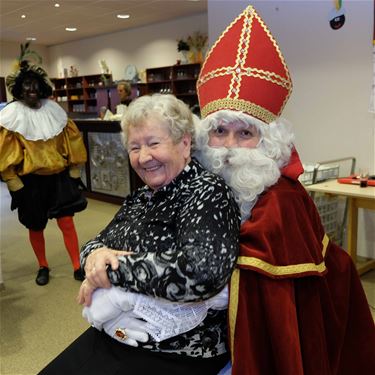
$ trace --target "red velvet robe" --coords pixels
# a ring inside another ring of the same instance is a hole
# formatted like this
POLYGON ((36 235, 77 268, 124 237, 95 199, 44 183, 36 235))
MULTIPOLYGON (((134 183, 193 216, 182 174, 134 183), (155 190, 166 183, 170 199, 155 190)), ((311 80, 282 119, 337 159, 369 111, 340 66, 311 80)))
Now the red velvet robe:
POLYGON ((240 256, 231 280, 229 312, 229 329, 233 375, 357 375, 375 374, 375 327, 358 274, 350 257, 343 249, 330 241, 324 232, 319 215, 312 200, 298 181, 282 176, 278 182, 261 195, 248 220, 242 226, 240 236, 240 256))

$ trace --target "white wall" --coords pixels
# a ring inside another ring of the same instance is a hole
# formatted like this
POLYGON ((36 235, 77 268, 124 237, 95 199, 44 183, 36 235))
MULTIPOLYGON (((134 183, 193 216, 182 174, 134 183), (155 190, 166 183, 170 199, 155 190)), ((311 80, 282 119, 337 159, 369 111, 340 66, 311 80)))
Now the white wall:
MULTIPOLYGON (((20 54, 20 45, 19 43, 0 41, 0 76, 4 77, 8 75, 10 72, 14 63, 20 54)), ((29 49, 36 51, 42 57, 44 66, 48 68, 48 54, 47 47, 36 44, 32 44, 29 49)))
MULTIPOLYGON (((16 60, 20 54, 20 45, 19 43, 0 41, 0 76, 5 77, 13 71, 14 64, 16 60)), ((41 56, 43 61, 43 65, 48 69, 48 54, 47 47, 36 44, 33 44, 29 49, 36 51, 41 56)), ((9 100, 11 99, 11 95, 7 91, 7 99, 9 100)))
MULTIPOLYGON (((346 11, 346 24, 340 29, 335 31, 330 28, 328 22, 328 14, 333 6, 333 1, 251 1, 255 8, 266 22, 281 48, 291 73, 294 86, 292 95, 282 115, 294 124, 297 139, 296 143, 301 157, 306 162, 314 162, 348 156, 356 156, 358 167, 367 167, 375 174, 374 115, 368 112, 372 79, 373 0, 366 1, 343 1, 346 11)), ((214 42, 218 36, 226 27, 250 2, 246 1, 220 1, 210 0, 208 4, 209 35, 210 43, 214 42)))
POLYGON ((196 30, 207 33, 207 13, 202 13, 194 16, 181 18, 171 21, 123 31, 54 46, 48 48, 51 76, 59 77, 64 67, 69 68, 71 64, 78 67, 80 75, 87 74, 95 74, 100 73, 99 60, 104 59, 112 72, 114 80, 118 80, 124 78, 125 67, 129 64, 134 64, 139 71, 148 68, 173 65, 181 57, 177 50, 177 40, 186 37, 196 30))
MULTIPOLYGON (((288 65, 294 85, 293 93, 282 115, 293 123, 296 135, 296 145, 303 162, 307 163, 327 160, 350 156, 357 157, 357 168, 368 168, 371 173, 375 175, 375 127, 374 114, 368 112, 373 72, 372 49, 374 5, 373 0, 350 0, 342 1, 346 11, 346 22, 340 30, 332 30, 328 24, 329 13, 333 7, 333 1, 311 1, 307 0, 291 1, 228 1, 208 0, 209 41, 211 46, 221 33, 248 5, 252 4, 269 27, 279 45, 288 65)), ((359 254, 375 258, 375 212, 360 212, 359 225, 359 254)))

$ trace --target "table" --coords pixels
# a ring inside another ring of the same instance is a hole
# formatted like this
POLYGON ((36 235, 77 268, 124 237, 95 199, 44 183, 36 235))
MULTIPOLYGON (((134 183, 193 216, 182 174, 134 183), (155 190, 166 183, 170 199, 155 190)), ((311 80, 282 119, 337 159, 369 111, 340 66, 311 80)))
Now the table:
POLYGON ((375 187, 370 186, 363 188, 359 187, 359 185, 338 183, 337 180, 329 180, 324 182, 305 186, 307 191, 314 192, 337 195, 346 197, 348 200, 348 209, 347 238, 348 242, 347 249, 355 264, 360 275, 372 269, 375 269, 375 259, 369 259, 361 263, 357 262, 357 244, 358 222, 358 209, 361 208, 375 210, 375 187))

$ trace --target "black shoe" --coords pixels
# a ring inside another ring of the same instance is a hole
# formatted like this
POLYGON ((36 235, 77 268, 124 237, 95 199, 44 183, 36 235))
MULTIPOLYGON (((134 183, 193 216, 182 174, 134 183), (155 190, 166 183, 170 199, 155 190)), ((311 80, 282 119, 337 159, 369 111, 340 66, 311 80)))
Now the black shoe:
POLYGON ((79 269, 75 270, 74 273, 74 279, 78 281, 83 281, 85 278, 83 273, 80 267, 79 269))
POLYGON ((38 272, 37 275, 36 280, 35 280, 37 284, 41 286, 46 285, 49 281, 49 268, 45 267, 41 267, 38 272))

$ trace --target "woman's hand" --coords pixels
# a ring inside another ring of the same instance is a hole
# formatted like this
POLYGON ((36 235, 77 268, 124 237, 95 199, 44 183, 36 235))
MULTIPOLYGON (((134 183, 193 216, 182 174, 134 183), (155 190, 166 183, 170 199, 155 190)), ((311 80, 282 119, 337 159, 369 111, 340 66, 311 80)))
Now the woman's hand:
MULTIPOLYGON (((109 264, 113 270, 117 270, 119 265, 118 256, 127 255, 132 254, 132 252, 115 250, 110 249, 106 247, 102 247, 97 249, 90 254, 87 258, 85 267, 86 279, 94 289, 101 287, 102 288, 109 288, 111 285, 107 275, 106 270, 109 264)), ((90 300, 91 302, 91 295, 90 300)))
POLYGON ((92 295, 96 288, 86 279, 82 282, 77 298, 77 303, 82 304, 85 306, 90 306, 92 301, 92 295))

